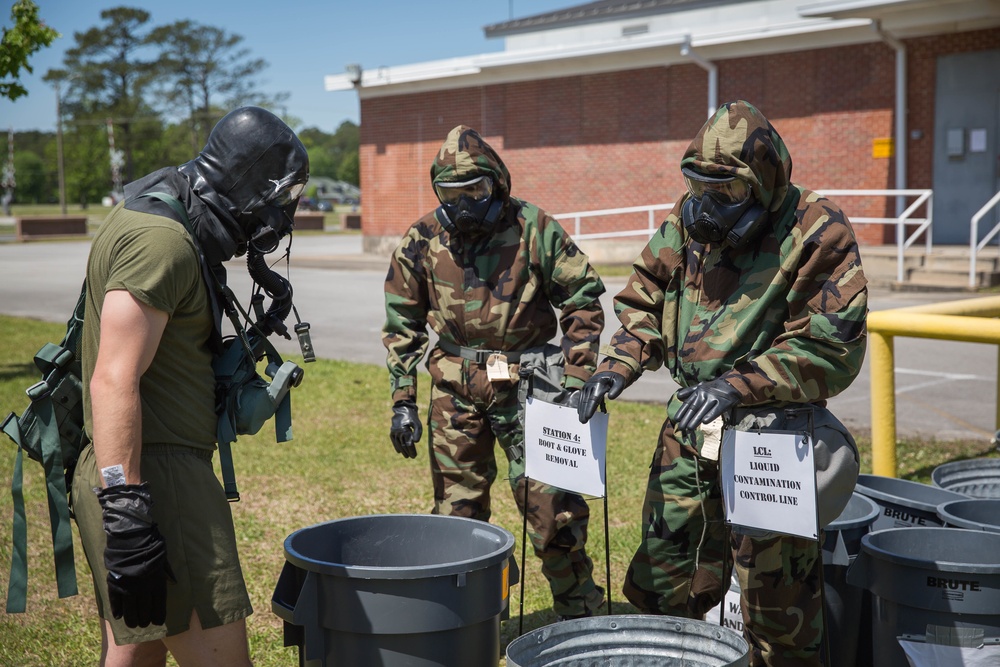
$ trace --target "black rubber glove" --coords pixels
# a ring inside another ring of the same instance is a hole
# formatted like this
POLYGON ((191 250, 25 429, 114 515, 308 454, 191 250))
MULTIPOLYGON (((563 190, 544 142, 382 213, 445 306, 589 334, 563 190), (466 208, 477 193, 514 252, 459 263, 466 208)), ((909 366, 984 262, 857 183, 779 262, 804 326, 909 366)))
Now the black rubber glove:
POLYGON ((415 443, 420 441, 422 434, 422 427, 415 402, 411 400, 402 400, 396 402, 393 407, 393 416, 391 424, 390 437, 396 451, 406 458, 416 458, 416 452, 415 443))
POLYGON ((150 514, 152 502, 147 482, 136 485, 119 485, 96 491, 102 509, 104 529, 108 537, 104 557, 105 565, 108 570, 107 583, 112 615, 117 619, 122 618, 128 627, 145 627, 149 625, 162 625, 166 619, 167 580, 176 581, 167 559, 166 544, 150 514))
POLYGON ((683 433, 689 433, 701 424, 710 422, 727 412, 740 403, 742 397, 735 388, 723 379, 717 379, 677 390, 676 396, 683 402, 676 415, 675 422, 677 430, 683 433))
POLYGON ((624 376, 611 371, 602 371, 594 374, 587 380, 582 389, 578 409, 578 415, 580 423, 587 423, 593 416, 599 405, 604 402, 605 396, 610 400, 616 399, 624 390, 626 382, 624 376))

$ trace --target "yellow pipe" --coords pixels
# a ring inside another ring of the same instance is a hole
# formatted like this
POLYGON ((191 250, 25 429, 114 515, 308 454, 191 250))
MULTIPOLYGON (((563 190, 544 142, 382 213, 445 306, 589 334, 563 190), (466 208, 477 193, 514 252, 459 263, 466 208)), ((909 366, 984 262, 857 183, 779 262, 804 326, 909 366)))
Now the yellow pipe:
POLYGON ((1000 340, 1000 319, 921 313, 897 310, 888 310, 868 313, 867 323, 869 331, 877 331, 887 335, 917 337, 937 339, 999 344, 1000 340))
MULTIPOLYGON (((867 324, 870 338, 871 366, 872 444, 872 468, 876 475, 896 477, 896 425, 893 336, 902 336, 995 344, 1000 345, 1000 297, 991 296, 934 304, 929 304, 868 313, 867 324)), ((998 354, 996 412, 996 423, 1000 428, 1000 356, 998 354)))
POLYGON ((946 315, 957 315, 990 317, 1000 315, 1000 296, 983 297, 973 298, 903 307, 889 311, 879 311, 883 312, 893 312, 928 313, 946 315))
MULTIPOLYGON (((880 331, 874 331, 869 329, 869 348, 871 356, 871 403, 872 425, 872 469, 874 474, 889 477, 895 477, 897 468, 896 451, 896 424, 893 339, 891 335, 885 335, 880 331)), ((870 312, 869 318, 875 314, 870 312)))

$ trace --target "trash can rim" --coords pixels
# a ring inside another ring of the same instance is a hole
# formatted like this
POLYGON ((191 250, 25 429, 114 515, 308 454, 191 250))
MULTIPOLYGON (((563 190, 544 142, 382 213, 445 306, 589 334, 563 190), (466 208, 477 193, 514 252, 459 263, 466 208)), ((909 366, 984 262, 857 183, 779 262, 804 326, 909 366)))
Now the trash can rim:
POLYGON ((903 534, 912 537, 922 531, 927 533, 927 543, 940 542, 977 536, 993 536, 980 539, 993 540, 998 544, 995 552, 1000 552, 1000 534, 983 531, 971 531, 967 529, 935 526, 907 527, 891 528, 870 532, 861 538, 861 549, 866 552, 873 558, 895 564, 926 570, 930 569, 982 574, 1000 574, 1000 563, 982 564, 965 563, 953 561, 931 561, 925 558, 919 558, 888 550, 876 542, 894 534, 903 534), (933 564, 935 568, 929 568, 927 564, 933 564))
POLYGON ((401 513, 397 514, 379 514, 345 517, 300 528, 287 536, 284 542, 284 553, 287 561, 304 570, 346 578, 367 579, 413 579, 467 573, 491 567, 507 559, 513 551, 515 540, 513 534, 499 526, 475 519, 443 515, 401 513), (499 538, 499 544, 492 553, 474 558, 423 565, 393 566, 371 566, 336 563, 309 558, 296 550, 292 545, 294 538, 303 532, 334 524, 368 520, 395 519, 417 517, 422 519, 445 520, 475 524, 474 528, 493 534, 499 538))
POLYGON ((950 495, 955 499, 962 499, 970 497, 964 494, 935 486, 927 485, 915 481, 862 473, 858 477, 856 489, 860 487, 864 490, 858 492, 868 497, 898 504, 902 501, 908 506, 933 514, 936 512, 936 508, 939 503, 930 503, 915 499, 907 498, 861 484, 866 479, 889 480, 889 484, 913 485, 913 488, 924 487, 933 493, 950 495))
POLYGON ((681 633, 706 638, 711 634, 721 641, 725 636, 724 644, 729 648, 741 653, 744 660, 749 653, 750 646, 741 634, 729 628, 701 620, 665 615, 639 614, 624 614, 622 615, 602 615, 554 623, 531 630, 511 641, 505 651, 508 660, 520 658, 517 651, 525 651, 538 646, 542 639, 548 640, 562 633, 568 634, 568 639, 585 631, 587 636, 593 637, 594 633, 607 631, 620 632, 632 629, 640 633, 644 630, 643 625, 655 625, 657 630, 661 630, 668 625, 676 625, 681 633))
POLYGON ((856 495, 871 506, 869 510, 864 516, 849 520, 841 520, 838 518, 822 529, 827 532, 836 531, 844 531, 872 524, 877 519, 881 512, 880 506, 867 496, 855 490, 856 495))
POLYGON ((996 514, 998 523, 994 524, 987 524, 988 527, 984 528, 982 522, 978 522, 955 514, 951 511, 952 507, 957 505, 976 504, 986 503, 1000 509, 1000 498, 968 498, 952 500, 939 504, 937 508, 937 514, 943 521, 951 526, 966 529, 980 530, 986 532, 1000 532, 1000 513, 996 514))

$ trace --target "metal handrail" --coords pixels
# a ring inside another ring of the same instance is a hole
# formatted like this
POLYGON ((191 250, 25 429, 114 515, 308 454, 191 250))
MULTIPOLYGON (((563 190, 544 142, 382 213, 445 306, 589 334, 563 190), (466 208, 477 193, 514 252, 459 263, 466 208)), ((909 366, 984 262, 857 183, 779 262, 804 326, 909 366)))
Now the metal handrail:
POLYGON ((979 222, 986 214, 991 209, 1000 203, 1000 190, 976 213, 972 217, 970 223, 970 254, 969 287, 973 288, 976 287, 976 271, 977 255, 1000 230, 1000 221, 988 232, 982 240, 977 243, 979 222))
POLYGON ((604 209, 557 214, 552 217, 558 220, 574 219, 574 231, 572 235, 575 240, 610 238, 647 235, 651 237, 658 227, 654 211, 661 210, 671 210, 675 203, 662 204, 604 209), (634 213, 647 212, 647 227, 642 229, 600 233, 581 234, 581 219, 585 217, 596 217, 621 214, 634 213))
POLYGON ((853 223, 896 224, 897 263, 897 282, 904 282, 904 262, 905 250, 911 246, 922 233, 926 232, 925 242, 927 255, 932 252, 932 205, 933 189, 885 189, 883 190, 819 190, 815 192, 824 196, 877 196, 898 197, 917 196, 916 200, 897 217, 889 218, 850 217, 853 223), (914 212, 926 202, 927 206, 927 218, 911 218, 914 212), (917 224, 917 228, 909 237, 905 236, 907 224, 917 224))
MULTIPOLYGON (((816 190, 817 194, 825 196, 874 196, 897 197, 916 197, 918 198, 897 217, 889 218, 867 217, 850 217, 854 223, 891 224, 897 226, 897 281, 904 281, 904 252, 926 231, 926 252, 930 254, 932 247, 932 203, 933 189, 839 190, 816 190), (925 203, 927 204, 927 218, 912 218, 913 213, 925 203), (906 225, 917 225, 917 229, 906 237, 906 225)), ((641 236, 652 236, 658 227, 655 211, 673 209, 674 203, 583 211, 557 214, 552 216, 558 220, 574 220, 573 239, 578 240, 618 238, 641 236), (596 217, 641 212, 647 212, 647 227, 642 229, 581 234, 581 219, 589 217, 596 217)))

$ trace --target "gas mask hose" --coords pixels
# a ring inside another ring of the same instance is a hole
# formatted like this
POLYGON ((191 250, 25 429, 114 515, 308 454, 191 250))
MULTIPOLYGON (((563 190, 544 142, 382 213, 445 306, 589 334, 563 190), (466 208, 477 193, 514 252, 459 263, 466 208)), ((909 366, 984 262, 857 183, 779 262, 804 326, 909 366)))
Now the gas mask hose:
POLYGON ((284 323, 292 308, 292 288, 290 282, 282 276, 268 267, 264 254, 257 252, 251 247, 247 254, 248 274, 271 300, 271 304, 256 324, 266 336, 274 332, 286 338, 291 338, 284 323))

